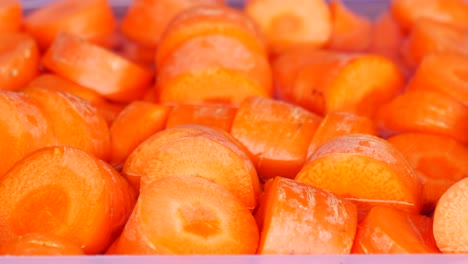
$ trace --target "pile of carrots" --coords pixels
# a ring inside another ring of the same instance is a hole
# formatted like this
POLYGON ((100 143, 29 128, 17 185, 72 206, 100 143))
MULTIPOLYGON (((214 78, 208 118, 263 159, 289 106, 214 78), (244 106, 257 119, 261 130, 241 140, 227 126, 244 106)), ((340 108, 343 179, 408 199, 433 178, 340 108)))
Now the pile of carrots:
POLYGON ((243 10, 233 9, 223 0, 132 0, 122 18, 117 18, 107 0, 58 0, 32 11, 24 12, 19 0, 0 0, 0 255, 107 255, 341 254, 468 253, 468 3, 463 0, 393 0, 386 11, 374 20, 356 14, 339 0, 247 0, 243 10))

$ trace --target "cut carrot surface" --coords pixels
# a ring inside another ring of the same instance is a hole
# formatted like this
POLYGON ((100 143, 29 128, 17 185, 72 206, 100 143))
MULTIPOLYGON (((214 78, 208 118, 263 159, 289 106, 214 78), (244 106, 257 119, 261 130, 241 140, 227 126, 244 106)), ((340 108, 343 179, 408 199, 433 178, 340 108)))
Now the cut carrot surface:
POLYGON ((103 96, 114 101, 127 102, 141 98, 151 83, 153 78, 152 72, 123 58, 73 35, 63 33, 57 37, 42 59, 42 63, 46 68, 63 77, 83 86, 94 90, 103 96))
POLYGON ((55 235, 67 240, 82 248, 85 253, 90 254, 100 253, 108 247, 115 237, 122 229, 132 210, 136 197, 125 179, 121 176, 107 164, 80 150, 66 147, 51 147, 42 149, 30 155, 15 165, 0 181, 0 198, 3 204, 0 210, 0 244, 27 233, 42 233, 55 235))
POLYGON ((276 177, 275 179, 267 182, 264 195, 262 199, 258 210, 263 213, 255 215, 261 229, 261 236, 258 254, 304 255, 317 254, 323 255, 328 254, 349 254, 353 244, 357 223, 357 215, 356 206, 350 202, 338 197, 331 193, 287 178, 276 177))
POLYGON ((144 254, 177 255, 193 254, 200 255, 214 254, 218 255, 231 254, 254 254, 258 245, 259 233, 254 218, 248 209, 239 200, 224 189, 215 184, 203 179, 195 177, 167 177, 156 181, 151 184, 141 192, 136 206, 122 234, 113 250, 113 254, 144 254))
POLYGON ((48 234, 31 233, 16 238, 7 242, 0 246, 0 255, 19 256, 71 256, 82 255, 84 254, 81 248, 70 242, 61 238, 48 234))
POLYGON ((304 164, 308 145, 316 129, 319 125, 321 121, 320 117, 302 108, 283 102, 265 98, 255 97, 246 99, 240 107, 233 122, 231 134, 245 146, 254 164, 261 179, 264 180, 278 176, 294 178, 304 164))
POLYGON ((17 32, 21 30, 22 24, 22 8, 20 0, 2 0, 0 3, 0 33, 11 32, 17 32))

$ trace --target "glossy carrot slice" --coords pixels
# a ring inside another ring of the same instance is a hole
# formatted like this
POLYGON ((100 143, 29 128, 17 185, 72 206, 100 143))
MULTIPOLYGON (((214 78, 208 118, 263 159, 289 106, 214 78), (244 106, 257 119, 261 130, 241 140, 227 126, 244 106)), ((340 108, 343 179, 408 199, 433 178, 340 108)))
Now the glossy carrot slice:
POLYGON ((129 102, 141 98, 152 82, 153 74, 152 72, 121 57, 116 55, 109 51, 85 41, 73 35, 67 34, 60 34, 55 40, 42 59, 43 65, 48 69, 63 77, 83 86, 94 90, 103 96, 111 100, 122 102, 129 102))
POLYGON ((21 4, 19 0, 2 0, 0 3, 0 33, 11 32, 17 32, 21 30, 22 24, 22 8, 21 4))
POLYGON ((324 144, 316 150, 296 178, 300 182, 330 191, 356 203, 361 214, 376 205, 383 205, 403 210, 409 212, 419 213, 422 205, 422 186, 420 181, 412 167, 403 155, 389 143, 382 139, 371 135, 356 134, 342 136, 331 140, 324 144))
POLYGON ((39 69, 39 64, 40 56, 38 48, 34 39, 30 35, 23 33, 0 33, 0 89, 7 90, 18 90, 24 87, 29 82, 38 75, 39 69))
POLYGON ((45 233, 61 237, 82 248, 85 253, 92 254, 103 252, 122 229, 133 208, 136 196, 124 178, 120 175, 109 165, 83 151, 67 147, 50 147, 39 150, 28 156, 14 166, 0 181, 0 198, 3 204, 0 210, 0 244, 27 233, 45 233))
POLYGON ((369 213, 363 221, 359 224, 352 252, 356 254, 430 254, 439 253, 432 232, 432 219, 428 217, 416 214, 407 213, 393 208, 381 206, 375 206, 369 213))
POLYGON ((325 254, 349 254, 353 243, 357 225, 357 210, 354 204, 331 193, 287 178, 276 177, 275 179, 267 182, 264 195, 258 210, 264 214, 255 216, 261 227, 261 236, 258 254, 304 255, 325 254))
POLYGON ((276 176, 294 178, 304 164, 307 152, 307 148, 315 132, 321 121, 320 117, 302 108, 276 100, 257 97, 253 97, 245 100, 239 109, 234 119, 231 131, 231 134, 245 146, 251 159, 256 167, 260 178, 265 181, 276 176))
POLYGON ((49 234, 31 233, 16 238, 7 242, 0 246, 0 255, 21 256, 61 256, 82 255, 84 254, 81 248, 74 244, 66 240, 49 234))
POLYGON ((90 41, 94 43, 106 46, 109 38, 113 33, 116 27, 116 22, 111 8, 107 0, 58 0, 50 3, 34 11, 25 17, 24 24, 26 31, 32 34, 37 41, 40 47, 45 50, 61 32, 66 32, 90 41))

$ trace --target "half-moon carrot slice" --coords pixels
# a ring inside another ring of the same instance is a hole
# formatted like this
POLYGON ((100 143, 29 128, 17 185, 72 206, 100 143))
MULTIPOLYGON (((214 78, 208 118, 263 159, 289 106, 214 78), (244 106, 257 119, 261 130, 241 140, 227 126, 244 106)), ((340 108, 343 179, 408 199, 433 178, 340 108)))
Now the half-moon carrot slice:
POLYGON ((22 8, 21 4, 19 0, 2 0, 0 3, 0 33, 11 32, 17 32, 21 30, 23 17, 22 16, 22 8))
POLYGON ((84 254, 81 248, 71 242, 50 234, 42 233, 33 233, 20 236, 7 242, 0 246, 0 255, 21 256, 71 256, 82 255, 84 254))

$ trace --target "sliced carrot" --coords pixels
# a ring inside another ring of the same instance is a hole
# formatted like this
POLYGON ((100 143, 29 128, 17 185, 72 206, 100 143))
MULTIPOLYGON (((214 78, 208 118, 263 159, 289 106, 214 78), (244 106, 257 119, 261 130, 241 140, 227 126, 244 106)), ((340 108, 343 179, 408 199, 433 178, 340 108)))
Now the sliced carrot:
POLYGON ((7 90, 18 90, 25 86, 29 82, 39 73, 39 64, 40 56, 38 48, 34 39, 30 35, 23 33, 0 33, 0 89, 7 90))
POLYGON ((173 176, 194 176, 203 178, 213 182, 228 190, 250 209, 254 210, 260 190, 259 181, 254 167, 244 150, 229 134, 223 130, 195 125, 187 125, 164 130, 152 136, 137 147, 127 159, 123 168, 123 174, 129 177, 134 186, 138 188, 138 180, 141 184, 140 191, 157 179, 173 176))
POLYGON ((108 99, 121 102, 127 102, 141 98, 152 82, 153 74, 152 72, 106 50, 81 39, 73 35, 62 33, 55 40, 42 59, 43 65, 48 69, 63 77, 83 86, 94 90, 108 99))
POLYGON ((266 38, 272 53, 277 54, 298 46, 321 47, 325 45, 331 36, 332 28, 331 16, 329 8, 327 4, 324 0, 295 0, 289 1, 286 5, 283 0, 247 0, 245 7, 245 11, 259 26, 266 38))
POLYGON ((155 55, 157 50, 156 47, 148 47, 140 44, 123 36, 119 38, 118 44, 118 48, 113 50, 118 54, 123 57, 143 67, 151 69, 154 67, 154 61, 155 55))
POLYGON ((438 248, 444 253, 459 253, 468 254, 468 235, 465 231, 467 228, 466 213, 468 210, 468 197, 465 192, 468 188, 468 178, 464 178, 456 183, 443 194, 438 203, 434 215, 434 235, 438 248))
POLYGON ((260 178, 264 180, 278 176, 294 178, 305 162, 307 151, 307 147, 314 133, 321 121, 320 117, 302 108, 283 102, 265 98, 253 97, 245 100, 239 109, 235 117, 232 125, 231 134, 245 146, 251 159, 256 167, 260 178))
POLYGON ((67 147, 49 147, 37 151, 17 163, 0 181, 0 197, 2 204, 0 211, 0 243, 4 242, 29 233, 43 233, 58 236, 75 244, 88 254, 99 253, 106 249, 120 232, 130 214, 136 199, 135 194, 123 177, 113 170, 111 166, 83 151, 67 147))
POLYGON ((46 234, 33 233, 20 236, 7 242, 0 246, 0 255, 23 256, 51 256, 80 255, 84 254, 81 248, 74 244, 68 241, 52 235, 46 234))
POLYGON ((307 160, 315 151, 315 150, 325 143, 334 138, 345 135, 352 134, 362 134, 377 135, 377 129, 375 125, 372 120, 366 117, 357 115, 351 113, 343 112, 331 112, 326 115, 323 119, 321 123, 316 130, 310 142, 307 153, 307 160))
POLYGON ((376 117, 376 123, 382 136, 386 137, 403 132, 420 132, 431 133, 449 136, 463 143, 468 143, 468 123, 465 121, 468 120, 468 107, 449 96, 438 92, 414 90, 406 92, 380 107, 376 117))
POLYGON ((64 32, 70 33, 97 44, 107 46, 109 38, 113 33, 116 27, 116 22, 111 8, 107 0, 58 0, 50 3, 34 11, 25 17, 24 24, 26 31, 32 34, 37 41, 40 47, 45 50, 52 43, 59 33, 64 32))
POLYGON ((203 104, 189 104, 174 104, 167 120, 166 127, 168 128, 181 125, 195 124, 220 128, 230 133, 233 120, 238 109, 239 108, 226 104, 207 103, 203 104))
POLYGON ((121 165, 132 151, 142 142, 152 135, 164 129, 168 115, 170 111, 169 107, 141 101, 134 101, 128 105, 125 109, 123 109, 114 121, 110 129, 111 145, 111 154, 109 162, 113 165, 121 165))
POLYGON ((277 177, 267 182, 263 199, 260 204, 259 210, 264 211, 264 215, 256 218, 261 227, 261 236, 258 254, 267 254, 300 255, 307 254, 349 254, 353 243, 357 225, 357 213, 356 206, 350 202, 340 198, 329 192, 286 178, 277 177))
POLYGON ((421 253, 430 254, 439 253, 432 232, 432 219, 428 217, 416 214, 407 213, 396 209, 382 206, 377 206, 372 208, 367 216, 358 226, 356 237, 352 252, 356 254, 409 254, 414 253, 423 254, 421 253))
POLYGON ((17 32, 21 30, 22 24, 22 8, 21 4, 19 0, 2 0, 0 3, 0 33, 11 32, 17 32))
POLYGON ((414 168, 419 172, 423 185, 424 207, 424 212, 431 212, 439 199, 447 190, 451 186, 458 181, 468 176, 468 148, 450 137, 423 133, 402 133, 388 138, 388 142, 402 152, 414 168))
POLYGON ((380 15, 374 23, 373 28, 372 35, 372 41, 369 48, 370 52, 394 58, 399 56, 401 46, 403 42, 405 37, 405 33, 401 29, 398 23, 391 12, 387 11, 380 15))
POLYGON ((419 213, 422 205, 422 188, 421 183, 414 170, 404 156, 388 142, 375 136, 359 134, 345 135, 331 140, 324 144, 316 150, 296 178, 300 182, 331 191, 356 203, 361 213, 368 211, 373 205, 384 205, 410 212, 419 213))
POLYGON ((334 0, 329 4, 332 20, 332 31, 330 39, 327 45, 328 48, 336 50, 351 52, 362 52, 368 49, 372 41, 372 23, 368 18, 358 15, 346 7, 341 0, 334 0))

